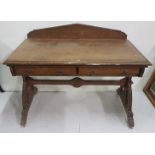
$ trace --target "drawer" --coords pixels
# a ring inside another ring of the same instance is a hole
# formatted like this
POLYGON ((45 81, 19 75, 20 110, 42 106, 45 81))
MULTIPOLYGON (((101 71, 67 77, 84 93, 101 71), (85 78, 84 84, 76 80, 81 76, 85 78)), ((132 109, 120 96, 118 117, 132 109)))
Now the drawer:
POLYGON ((79 75, 84 76, 123 76, 130 75, 135 76, 139 75, 139 68, 131 67, 124 67, 126 68, 118 67, 104 67, 100 66, 96 67, 92 66, 93 67, 88 66, 90 67, 80 67, 79 70, 79 75))
POLYGON ((15 74, 15 75, 36 76, 72 76, 76 75, 76 68, 74 67, 63 67, 59 66, 55 67, 51 66, 15 66, 14 70, 15 74))

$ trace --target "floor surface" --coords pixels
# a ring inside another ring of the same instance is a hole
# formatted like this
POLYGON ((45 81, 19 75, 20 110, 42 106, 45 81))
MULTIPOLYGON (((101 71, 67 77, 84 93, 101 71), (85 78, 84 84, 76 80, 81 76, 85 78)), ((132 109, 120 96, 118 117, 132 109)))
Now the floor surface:
POLYGON ((19 123, 20 123, 21 101, 21 92, 7 92, 3 93, 0 93, 0 132, 5 133, 39 133, 65 133, 63 132, 72 133, 114 133, 121 132, 125 133, 132 132, 136 133, 149 132, 155 132, 155 109, 146 97, 143 92, 133 92, 133 110, 134 114, 135 126, 133 129, 129 129, 126 122, 126 116, 123 107, 119 98, 115 92, 39 92, 35 97, 31 106, 29 113, 27 125, 25 128, 22 128, 19 123))

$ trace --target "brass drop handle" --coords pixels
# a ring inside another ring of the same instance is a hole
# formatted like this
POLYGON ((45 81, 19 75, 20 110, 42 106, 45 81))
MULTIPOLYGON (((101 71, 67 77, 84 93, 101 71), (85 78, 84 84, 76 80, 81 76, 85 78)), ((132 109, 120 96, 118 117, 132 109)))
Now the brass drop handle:
POLYGON ((127 73, 128 72, 124 71, 123 70, 122 75, 127 75, 127 73))
POLYGON ((90 75, 95 75, 95 71, 93 69, 90 73, 90 75))
POLYGON ((32 67, 31 69, 30 67, 27 71, 28 74, 31 74, 33 71, 32 67))
POLYGON ((57 72, 58 75, 64 75, 64 72, 60 70, 60 71, 57 72))

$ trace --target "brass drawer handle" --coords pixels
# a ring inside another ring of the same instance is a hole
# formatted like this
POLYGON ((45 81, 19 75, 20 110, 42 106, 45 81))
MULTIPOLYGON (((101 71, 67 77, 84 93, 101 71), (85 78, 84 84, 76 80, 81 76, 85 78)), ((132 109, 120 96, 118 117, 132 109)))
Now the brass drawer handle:
POLYGON ((33 70, 32 68, 29 68, 27 71, 28 74, 32 74, 33 70))
POLYGON ((60 75, 64 75, 64 72, 62 71, 57 71, 57 73, 55 74, 60 75))
POLYGON ((125 75, 127 75, 127 73, 128 72, 124 71, 120 74, 125 75))
POLYGON ((90 76, 95 75, 95 71, 93 69, 90 73, 90 76))

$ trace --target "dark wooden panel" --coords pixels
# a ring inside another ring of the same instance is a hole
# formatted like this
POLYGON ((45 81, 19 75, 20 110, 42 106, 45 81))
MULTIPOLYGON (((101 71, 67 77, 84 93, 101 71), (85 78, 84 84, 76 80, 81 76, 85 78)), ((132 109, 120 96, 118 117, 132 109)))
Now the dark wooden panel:
POLYGON ((139 70, 140 72, 139 68, 129 67, 102 67, 100 66, 96 67, 92 66, 94 67, 83 67, 79 68, 79 75, 84 76, 125 76, 129 75, 134 76, 138 76, 139 74, 139 70))
POLYGON ((74 67, 65 67, 57 66, 59 67, 45 66, 15 66, 15 75, 30 76, 35 76, 33 75, 42 76, 71 76, 76 75, 76 68, 74 67))
POLYGON ((141 74, 141 68, 137 67, 132 67, 128 66, 124 67, 108 66, 34 66, 28 65, 30 66, 25 65, 19 66, 18 65, 13 67, 14 69, 12 72, 13 75, 18 75, 31 76, 35 75, 40 76, 128 76, 140 76, 141 74))
POLYGON ((28 34, 28 38, 47 39, 126 39, 127 37, 128 36, 124 33, 120 31, 116 30, 109 29, 98 27, 88 25, 78 24, 70 24, 72 25, 67 25, 54 27, 43 29, 35 30, 31 32, 28 34))

